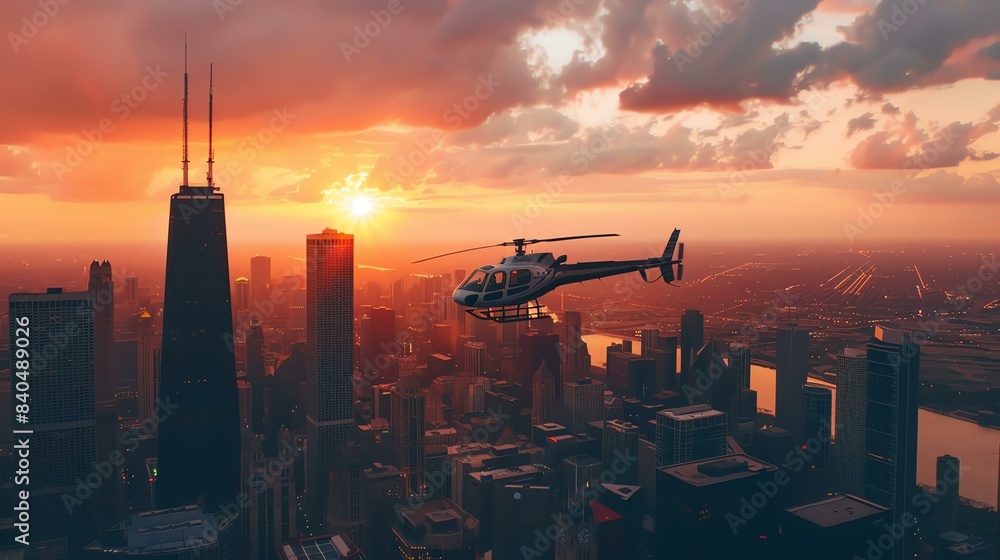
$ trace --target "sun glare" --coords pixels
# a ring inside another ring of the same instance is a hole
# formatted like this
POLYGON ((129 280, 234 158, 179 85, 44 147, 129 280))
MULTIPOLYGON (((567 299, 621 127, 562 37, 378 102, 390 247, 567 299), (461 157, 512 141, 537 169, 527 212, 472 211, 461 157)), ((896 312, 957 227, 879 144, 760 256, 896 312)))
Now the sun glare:
POLYGON ((362 195, 356 195, 350 202, 350 211, 352 216, 360 218, 366 217, 372 214, 375 208, 374 202, 369 198, 362 195))

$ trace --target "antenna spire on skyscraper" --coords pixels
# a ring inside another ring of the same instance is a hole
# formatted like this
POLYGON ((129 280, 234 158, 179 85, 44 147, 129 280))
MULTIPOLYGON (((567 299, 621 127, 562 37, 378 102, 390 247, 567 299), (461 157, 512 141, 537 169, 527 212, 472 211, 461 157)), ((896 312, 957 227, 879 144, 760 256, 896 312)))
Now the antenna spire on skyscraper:
POLYGON ((213 79, 213 65, 210 63, 210 76, 209 99, 208 126, 208 140, 209 144, 207 166, 208 164, 207 177, 207 183, 209 187, 214 187, 213 171, 214 157, 214 153, 212 141, 213 137, 212 118, 213 120, 213 94, 214 90, 213 79))
POLYGON ((188 151, 188 86, 187 35, 185 31, 184 48, 184 85, 183 108, 183 157, 182 161, 183 181, 183 186, 188 186, 188 170, 189 166, 188 151))

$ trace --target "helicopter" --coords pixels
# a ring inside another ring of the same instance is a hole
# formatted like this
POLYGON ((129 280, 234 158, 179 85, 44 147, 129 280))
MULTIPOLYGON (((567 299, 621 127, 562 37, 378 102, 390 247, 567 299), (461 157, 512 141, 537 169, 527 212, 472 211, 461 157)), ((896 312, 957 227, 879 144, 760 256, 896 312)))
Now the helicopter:
POLYGON ((516 239, 496 244, 460 250, 418 260, 414 264, 461 253, 495 247, 515 247, 515 254, 504 258, 498 265, 484 265, 473 271, 453 292, 453 301, 466 308, 466 312, 479 319, 503 323, 538 319, 548 315, 537 299, 562 285, 638 271, 645 282, 654 282, 660 279, 669 284, 682 279, 684 244, 678 242, 680 230, 674 229, 661 256, 641 260, 585 262, 566 264, 567 255, 556 257, 550 252, 526 254, 525 248, 532 244, 580 239, 620 236, 616 234, 597 234, 541 239, 516 239), (650 281, 645 270, 658 267, 661 276, 650 281), (674 260, 675 246, 679 252, 674 260))

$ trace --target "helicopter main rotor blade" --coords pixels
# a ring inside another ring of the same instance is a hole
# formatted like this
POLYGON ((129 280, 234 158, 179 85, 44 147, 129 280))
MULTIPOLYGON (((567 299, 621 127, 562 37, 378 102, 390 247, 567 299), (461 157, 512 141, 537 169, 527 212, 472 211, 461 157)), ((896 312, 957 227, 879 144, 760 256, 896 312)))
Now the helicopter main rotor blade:
POLYGON ((531 244, 545 242, 554 242, 578 239, 593 238, 608 237, 619 236, 619 234, 612 233, 610 234, 596 234, 562 237, 542 239, 523 240, 525 244, 531 244))
POLYGON ((472 251, 479 250, 487 248, 505 246, 505 243, 499 243, 501 244, 496 244, 460 250, 434 256, 414 261, 410 264, 415 264, 427 261, 438 258, 452 255, 472 251))

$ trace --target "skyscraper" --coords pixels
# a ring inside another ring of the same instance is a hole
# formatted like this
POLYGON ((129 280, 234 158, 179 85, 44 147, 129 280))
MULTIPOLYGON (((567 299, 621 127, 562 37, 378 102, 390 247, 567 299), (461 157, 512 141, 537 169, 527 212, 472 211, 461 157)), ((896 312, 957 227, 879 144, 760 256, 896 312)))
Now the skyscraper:
POLYGON ((243 277, 235 279, 234 303, 234 307, 237 312, 250 310, 250 284, 249 279, 243 277))
POLYGON ((751 361, 750 346, 745 342, 732 342, 729 346, 729 366, 735 368, 739 382, 739 389, 750 389, 751 361))
MULTIPOLYGON (((920 352, 907 333, 876 325, 874 335, 867 344, 868 377, 867 382, 866 443, 865 484, 867 498, 891 509, 896 520, 903 515, 916 489, 919 364, 920 352)), ((895 560, 911 557, 911 538, 905 538, 894 542, 891 558, 895 560)))
POLYGON ((171 196, 170 205, 164 301, 160 398, 176 406, 168 421, 160 424, 157 489, 158 505, 168 507, 188 506, 204 496, 209 511, 234 500, 240 489, 240 429, 236 379, 224 196, 213 186, 188 186, 185 180, 179 191, 171 196))
POLYGON ((322 503, 329 491, 326 482, 336 454, 352 436, 354 428, 353 413, 354 330, 353 325, 353 304, 354 236, 328 228, 321 233, 308 235, 306 242, 307 264, 306 383, 310 394, 306 404, 307 434, 309 446, 307 488, 315 520, 319 520, 322 513, 322 503))
POLYGON ((573 434, 582 434, 586 433, 588 422, 602 420, 604 412, 603 408, 605 384, 589 377, 583 377, 576 381, 563 383, 562 401, 567 420, 567 426, 573 434))
POLYGON ((936 483, 934 493, 938 501, 933 517, 936 524, 936 534, 957 530, 959 522, 960 488, 960 458, 945 454, 936 458, 936 483))
POLYGON ((532 379, 532 390, 533 394, 532 403, 532 424, 535 425, 556 421, 555 401, 555 379, 551 372, 547 367, 547 363, 543 361, 538 367, 532 379))
MULTIPOLYGON (((59 288, 52 288, 43 294, 13 294, 9 296, 10 365, 14 366, 20 360, 15 355, 19 340, 25 340, 29 349, 38 348, 29 360, 30 406, 27 423, 15 423, 15 429, 33 430, 32 435, 14 435, 15 446, 21 438, 29 440, 31 465, 38 467, 30 470, 31 553, 40 548, 58 549, 58 541, 63 541, 72 555, 96 537, 99 501, 95 498, 65 502, 63 497, 71 494, 79 481, 94 473, 93 465, 96 460, 95 378, 94 373, 94 298, 90 292, 65 293, 59 288)), ((20 380, 20 368, 12 367, 12 377, 15 382, 20 380)))
POLYGON ((270 299, 272 287, 271 266, 271 261, 270 257, 260 255, 251 258, 250 263, 250 275, 249 284, 250 294, 249 309, 257 313, 260 319, 267 319, 260 315, 262 308, 266 309, 261 303, 270 299))
POLYGON ((681 338, 680 342, 681 352, 681 376, 686 379, 693 359, 693 354, 704 345, 704 318, 700 311, 696 310, 685 310, 681 318, 681 338))
POLYGON ((660 467, 725 455, 727 450, 727 419, 725 413, 712 409, 706 404, 662 410, 657 413, 656 422, 656 455, 655 466, 660 467))
MULTIPOLYGON (((831 434, 832 392, 829 388, 818 384, 808 383, 802 387, 805 422, 805 437, 809 439, 816 438, 821 444, 820 449, 813 455, 812 466, 818 469, 825 469, 829 467, 831 451, 829 441, 823 441, 831 434)), ((814 452, 811 446, 808 451, 814 452)))
POLYGON ((802 439, 805 429, 802 402, 802 388, 807 382, 809 352, 809 329, 794 323, 777 327, 775 399, 775 424, 791 433, 796 441, 802 439))
POLYGON ((468 371, 472 373, 474 377, 480 377, 486 375, 486 344, 481 342, 470 341, 465 344, 464 352, 465 354, 465 366, 468 371))
POLYGON ((110 263, 106 260, 99 264, 95 259, 90 266, 90 274, 88 288, 94 299, 94 370, 96 386, 96 399, 98 403, 113 401, 115 391, 112 364, 112 352, 114 340, 114 285, 110 263))
POLYGON ((590 358, 587 345, 582 338, 582 317, 579 311, 566 311, 560 326, 559 334, 560 354, 562 365, 562 381, 574 381, 580 378, 590 375, 590 358))
POLYGON ((400 380, 392 391, 390 429, 396 463, 405 480, 408 495, 421 495, 426 486, 424 473, 425 403, 426 395, 413 377, 400 380))
POLYGON ((603 468, 616 474, 615 483, 629 485, 638 483, 638 450, 639 428, 630 422, 615 420, 605 422, 603 433, 602 458, 603 468), (621 474, 617 474, 621 470, 625 471, 621 474))
POLYGON ((138 393, 140 421, 150 418, 156 419, 156 402, 159 386, 159 380, 157 376, 160 367, 154 362, 159 353, 153 351, 159 348, 161 342, 155 339, 154 324, 153 318, 146 309, 142 309, 139 317, 138 336, 138 393))
POLYGON ((836 369, 837 382, 836 403, 836 444, 833 450, 833 480, 837 491, 844 494, 848 493, 860 496, 864 496, 864 483, 866 444, 867 383, 868 369, 867 355, 865 349, 845 348, 844 352, 837 356, 836 369))

